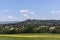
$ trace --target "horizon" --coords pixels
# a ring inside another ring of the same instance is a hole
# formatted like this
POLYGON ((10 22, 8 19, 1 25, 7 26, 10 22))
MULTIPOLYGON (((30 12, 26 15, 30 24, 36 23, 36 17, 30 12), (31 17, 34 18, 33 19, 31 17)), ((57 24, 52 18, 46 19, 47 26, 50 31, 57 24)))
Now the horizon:
POLYGON ((60 0, 0 0, 0 21, 23 21, 28 19, 32 19, 33 21, 33 19, 42 20, 60 20, 60 0))

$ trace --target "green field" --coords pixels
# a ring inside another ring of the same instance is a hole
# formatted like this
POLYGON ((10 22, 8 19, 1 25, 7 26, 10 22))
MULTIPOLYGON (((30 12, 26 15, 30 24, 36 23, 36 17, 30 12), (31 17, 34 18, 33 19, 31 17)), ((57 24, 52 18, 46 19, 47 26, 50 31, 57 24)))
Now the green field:
POLYGON ((0 40, 60 40, 60 34, 54 34, 42 33, 31 33, 33 34, 30 33, 28 34, 0 34, 0 40))

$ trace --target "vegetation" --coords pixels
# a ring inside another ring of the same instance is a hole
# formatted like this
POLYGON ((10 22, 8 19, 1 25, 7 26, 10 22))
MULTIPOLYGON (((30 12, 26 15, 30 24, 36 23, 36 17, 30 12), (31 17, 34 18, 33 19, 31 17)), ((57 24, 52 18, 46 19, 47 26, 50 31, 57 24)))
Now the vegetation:
POLYGON ((3 34, 1 35, 0 33, 0 40, 60 40, 60 34, 54 34, 44 33, 40 34, 42 33, 30 33, 28 34, 3 34))
POLYGON ((0 24, 0 34, 13 34, 26 33, 60 33, 60 20, 29 20, 31 19, 24 21, 16 23, 4 24, 0 24))

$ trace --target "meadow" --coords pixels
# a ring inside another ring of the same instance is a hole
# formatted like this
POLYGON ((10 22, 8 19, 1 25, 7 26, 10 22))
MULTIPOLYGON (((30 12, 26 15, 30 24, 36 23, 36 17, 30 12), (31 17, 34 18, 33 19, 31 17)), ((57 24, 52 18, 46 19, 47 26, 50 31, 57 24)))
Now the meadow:
POLYGON ((60 34, 56 34, 44 33, 27 33, 25 34, 0 34, 0 40, 60 40, 60 34))

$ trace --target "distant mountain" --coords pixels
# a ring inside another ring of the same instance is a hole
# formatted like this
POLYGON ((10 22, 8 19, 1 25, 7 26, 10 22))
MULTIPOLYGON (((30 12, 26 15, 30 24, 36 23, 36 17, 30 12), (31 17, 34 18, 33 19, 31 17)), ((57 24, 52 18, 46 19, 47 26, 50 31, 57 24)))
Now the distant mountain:
POLYGON ((14 23, 18 23, 20 21, 0 21, 0 24, 9 24, 14 23))

